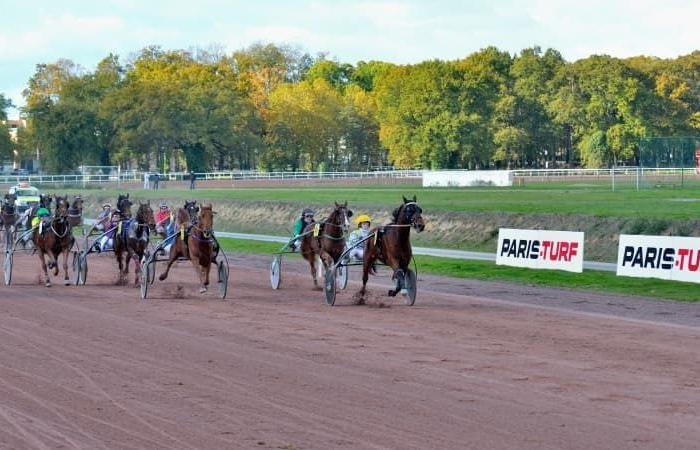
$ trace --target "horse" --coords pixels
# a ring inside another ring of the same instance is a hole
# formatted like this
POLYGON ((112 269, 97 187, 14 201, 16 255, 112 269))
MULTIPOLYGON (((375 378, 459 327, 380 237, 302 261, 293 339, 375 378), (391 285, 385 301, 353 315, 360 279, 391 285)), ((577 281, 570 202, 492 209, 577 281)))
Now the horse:
POLYGON ((117 229, 114 233, 113 240, 113 248, 118 264, 120 279, 120 283, 125 281, 128 273, 128 266, 130 254, 127 257, 125 264, 122 260, 122 255, 127 249, 127 231, 132 222, 131 217, 131 209, 132 203, 127 192, 126 196, 121 194, 118 197, 116 209, 113 215, 114 219, 118 218, 117 229))
MULTIPOLYGON (((180 257, 189 258, 200 279, 200 293, 205 293, 208 289, 211 264, 215 259, 216 255, 215 248, 215 239, 213 235, 213 216, 212 204, 202 205, 196 223, 191 225, 187 234, 183 240, 184 228, 181 228, 181 232, 176 235, 175 240, 170 249, 169 259, 165 271, 158 277, 161 281, 165 280, 173 263, 180 257)), ((185 207, 178 210, 178 221, 187 219, 185 207)))
POLYGON ((64 281, 66 285, 70 284, 68 273, 68 257, 71 249, 75 242, 68 219, 68 204, 67 197, 55 196, 56 208, 53 216, 48 222, 40 224, 34 229, 32 239, 35 247, 38 251, 42 270, 45 277, 45 285, 50 288, 51 284, 47 269, 46 256, 49 256, 48 268, 52 268, 54 276, 58 276, 59 271, 58 264, 58 258, 60 254, 64 255, 63 261, 64 281))
POLYGON ((0 223, 5 231, 4 236, 5 248, 8 249, 13 245, 15 229, 18 216, 15 205, 16 197, 14 194, 5 194, 1 205, 0 206, 0 223))
POLYGON ((134 219, 123 222, 123 228, 122 232, 115 235, 114 242, 115 253, 120 264, 120 280, 126 280, 129 263, 134 258, 135 264, 135 285, 139 285, 139 278, 141 275, 141 265, 144 255, 149 243, 150 233, 155 231, 155 223, 153 211, 150 205, 150 200, 144 203, 139 201, 139 206, 134 219), (124 267, 122 272, 121 257, 125 250, 127 255, 126 255, 124 267))
POLYGON ((378 227, 371 230, 370 234, 375 234, 376 238, 367 240, 363 258, 363 285, 359 292, 360 304, 364 303, 364 297, 369 274, 377 260, 392 268, 394 272, 392 279, 397 281, 394 289, 388 291, 388 296, 393 297, 406 288, 404 279, 412 259, 412 249, 410 241, 410 229, 414 228, 417 232, 422 232, 426 226, 422 217, 422 209, 417 203, 416 195, 412 200, 403 197, 403 203, 392 212, 392 220, 390 224, 378 227))
POLYGON ((349 219, 353 213, 347 207, 347 201, 342 204, 335 203, 335 208, 328 218, 320 222, 307 225, 303 231, 304 235, 301 244, 301 255, 308 261, 315 288, 319 288, 318 280, 323 277, 322 269, 327 270, 335 264, 345 249, 345 240, 344 236, 350 224, 349 219), (317 226, 319 231, 314 231, 317 226))
POLYGON ((68 210, 68 220, 72 228, 73 227, 82 226, 82 222, 83 220, 82 216, 83 212, 83 199, 79 196, 75 196, 73 202, 68 210))

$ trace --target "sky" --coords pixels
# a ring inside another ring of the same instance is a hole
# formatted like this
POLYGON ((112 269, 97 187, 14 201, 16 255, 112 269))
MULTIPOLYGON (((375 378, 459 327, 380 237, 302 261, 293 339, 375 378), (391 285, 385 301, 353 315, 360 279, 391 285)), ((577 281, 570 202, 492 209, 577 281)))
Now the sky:
MULTIPOLYGON (((158 45, 165 49, 219 48, 231 52, 258 42, 293 45, 313 55, 323 52, 333 59, 354 64, 360 61, 379 60, 403 64, 432 59, 458 59, 491 45, 514 54, 527 47, 555 48, 570 62, 596 53, 624 57, 643 55, 671 58, 700 49, 700 27, 696 25, 700 12, 700 0, 483 0, 461 1, 437 0, 428 1, 390 0, 287 0, 229 0, 105 0, 97 1, 59 0, 0 0, 0 92, 19 106, 25 104, 21 94, 38 63, 53 63, 60 58, 70 59, 91 71, 100 60, 111 53, 118 54, 123 62, 145 46, 158 45)), ((17 118, 19 109, 8 111, 11 118, 17 118)))

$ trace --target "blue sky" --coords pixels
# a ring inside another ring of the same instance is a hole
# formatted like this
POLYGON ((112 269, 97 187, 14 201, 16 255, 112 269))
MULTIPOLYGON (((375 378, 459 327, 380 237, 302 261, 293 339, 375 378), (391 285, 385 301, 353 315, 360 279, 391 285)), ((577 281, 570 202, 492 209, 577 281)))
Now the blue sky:
MULTIPOLYGON (((567 0, 419 1, 311 0, 305 1, 171 0, 167 1, 119 0, 84 1, 70 0, 0 0, 0 91, 19 105, 23 104, 21 93, 38 63, 51 63, 62 57, 70 59, 91 71, 98 61, 111 52, 126 60, 131 54, 148 45, 159 45, 167 49, 219 46, 228 52, 259 42, 289 43, 311 53, 326 52, 333 58, 352 63, 362 60, 381 60, 399 63, 413 63, 427 59, 457 59, 491 44, 513 53, 534 45, 556 48, 569 61, 601 53, 622 57, 644 54, 662 57, 674 57, 700 48, 700 27, 696 24, 700 13, 700 1, 676 0, 655 1, 647 0, 567 0)), ((13 118, 18 111, 9 111, 13 118)))

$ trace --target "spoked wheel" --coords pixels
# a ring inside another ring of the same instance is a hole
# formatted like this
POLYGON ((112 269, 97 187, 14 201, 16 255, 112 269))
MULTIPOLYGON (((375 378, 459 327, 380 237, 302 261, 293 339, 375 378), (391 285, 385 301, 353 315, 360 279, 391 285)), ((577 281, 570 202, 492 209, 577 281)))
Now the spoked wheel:
POLYGON ((146 251, 141 262, 142 272, 140 278, 140 291, 141 299, 147 299, 148 289, 152 281, 151 278, 151 272, 150 267, 152 262, 150 256, 151 255, 146 251))
POLYGON ((270 280, 272 289, 278 289, 280 285, 281 281, 281 255, 275 255, 271 263, 270 268, 270 280))
POLYGON ((334 305, 336 297, 336 280, 335 273, 336 275, 336 270, 332 268, 326 271, 324 283, 324 291, 326 303, 327 305, 332 306, 334 305))
POLYGON ((226 265, 224 261, 220 261, 218 264, 218 284, 220 297, 224 299, 226 298, 228 285, 229 273, 229 269, 227 265, 226 265))
POLYGON ((76 278, 76 285, 85 285, 87 278, 88 271, 87 254, 85 250, 79 252, 77 257, 76 278))
POLYGON ((150 284, 153 285, 155 278, 156 261, 154 256, 148 263, 146 267, 146 270, 150 284))
POLYGON ((4 267, 4 282, 8 287, 11 283, 12 272, 13 260, 13 250, 6 250, 5 254, 4 267))
POLYGON ((408 269, 404 277, 404 287, 407 292, 405 300, 405 304, 409 306, 413 306, 415 302, 417 291, 417 280, 414 270, 408 269))
POLYGON ((339 289, 343 290, 346 289, 348 280, 348 270, 349 270, 348 266, 339 265, 336 270, 337 284, 339 289))

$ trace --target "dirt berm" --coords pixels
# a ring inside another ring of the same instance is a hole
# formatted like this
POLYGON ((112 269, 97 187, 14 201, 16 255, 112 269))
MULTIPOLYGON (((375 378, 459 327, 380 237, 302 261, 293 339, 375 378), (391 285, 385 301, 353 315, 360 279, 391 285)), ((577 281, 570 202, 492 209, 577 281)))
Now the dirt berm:
MULTIPOLYGON (((573 215, 555 214, 483 213, 431 211, 427 209, 424 213, 427 229, 422 233, 412 233, 414 245, 480 251, 495 252, 499 228, 545 229, 571 231, 583 231, 585 235, 585 260, 615 262, 617 255, 617 238, 619 234, 637 234, 691 236, 700 236, 700 220, 670 220, 627 217, 603 217, 580 214, 573 215)), ((291 234, 292 224, 303 207, 309 206, 317 210, 317 220, 330 213, 330 205, 288 202, 249 201, 229 200, 223 202, 219 200, 214 207, 217 214, 215 219, 216 229, 224 231, 281 235, 291 234)), ((388 223, 391 211, 386 208, 380 208, 363 205, 349 205, 356 214, 369 213, 374 220, 374 225, 388 223)), ((95 217, 102 202, 116 200, 95 194, 86 196, 86 217, 95 217)))

